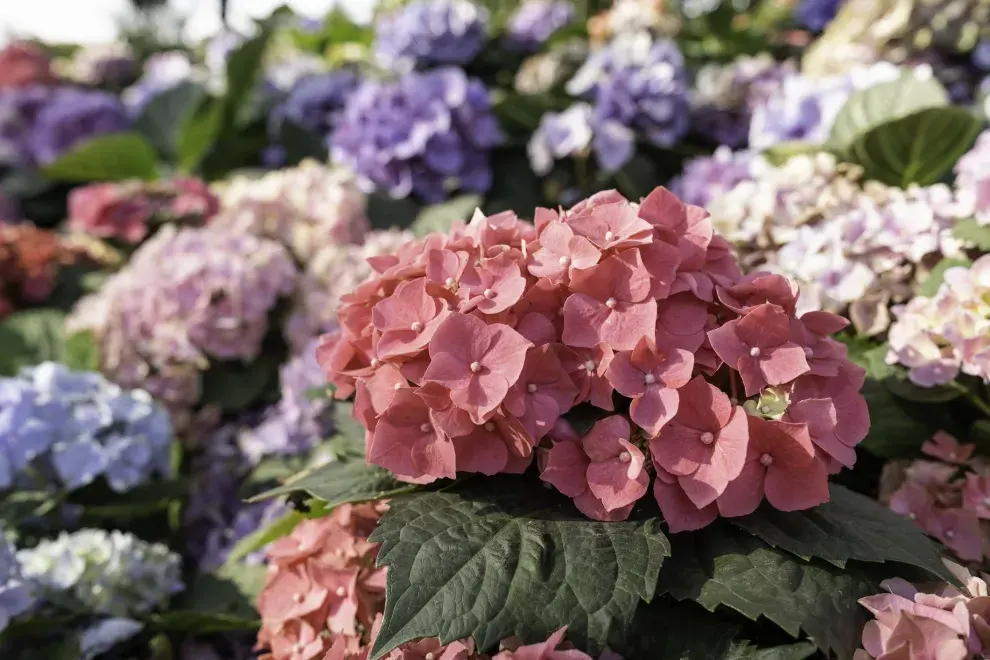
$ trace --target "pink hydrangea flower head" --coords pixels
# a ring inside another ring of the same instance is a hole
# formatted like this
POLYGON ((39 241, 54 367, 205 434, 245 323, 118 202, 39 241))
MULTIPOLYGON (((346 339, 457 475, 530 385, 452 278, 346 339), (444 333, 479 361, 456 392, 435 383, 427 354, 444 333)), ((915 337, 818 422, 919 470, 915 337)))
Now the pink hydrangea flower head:
POLYGON ((495 257, 483 260, 479 266, 468 266, 460 280, 469 297, 468 306, 464 311, 475 308, 486 314, 496 314, 513 306, 521 298, 527 283, 521 273, 519 265, 505 252, 495 257))
POLYGON ((546 641, 528 645, 520 645, 516 639, 505 640, 502 644, 503 649, 493 657, 493 660, 592 660, 591 656, 577 649, 561 647, 567 626, 563 626, 552 634, 546 641))
POLYGON ((396 357, 415 355, 426 347, 439 326, 450 313, 443 301, 438 300, 427 293, 427 281, 424 277, 401 282, 391 296, 377 303, 373 309, 373 322, 375 327, 381 334, 377 346, 379 359, 383 360, 396 357))
POLYGON ((824 465, 816 458, 813 445, 806 425, 764 420, 750 415, 749 420, 749 444, 745 463, 738 477, 731 482, 717 501, 721 515, 731 517, 746 515, 755 511, 765 496, 771 505, 784 512, 810 508, 828 501, 828 476, 824 465))
POLYGON ((683 387, 690 379, 694 361, 693 356, 690 352, 677 348, 668 349, 660 348, 648 337, 642 337, 632 351, 617 352, 606 375, 617 391, 633 400, 630 406, 630 418, 651 437, 656 436, 677 411, 679 398, 677 388, 683 387))
POLYGON ((653 493, 671 533, 701 529, 712 523, 718 517, 719 511, 717 505, 713 503, 699 509, 683 490, 677 477, 665 471, 662 467, 656 466, 656 477, 653 484, 653 493))
POLYGON ((531 462, 533 441, 531 437, 515 418, 496 415, 484 423, 473 428, 469 433, 452 438, 457 459, 457 471, 462 472, 472 472, 490 475, 501 473, 522 473, 531 462))
POLYGON ((658 308, 656 330, 656 341, 659 345, 676 347, 695 353, 706 341, 706 328, 710 319, 709 304, 688 293, 681 293, 664 300, 658 301, 658 308))
POLYGON ((608 370, 614 357, 614 351, 606 344, 602 343, 594 347, 577 349, 561 348, 559 355, 563 367, 578 388, 575 404, 588 401, 598 408, 609 411, 613 410, 612 396, 614 389, 607 376, 608 370))
POLYGON ((570 410, 578 393, 578 389, 562 366, 556 345, 547 344, 530 350, 527 354, 525 364, 519 378, 509 391, 504 402, 505 409, 517 418, 532 438, 537 441, 547 434, 561 416, 570 410))
POLYGON ((798 288, 796 284, 787 278, 781 275, 762 272, 758 272, 743 277, 740 281, 729 287, 717 287, 716 291, 719 299, 726 307, 739 314, 743 314, 753 307, 767 303, 775 304, 783 309, 788 315, 793 316, 796 311, 798 295, 798 288))
POLYGON ((921 451, 927 455, 949 463, 964 464, 971 458, 976 448, 974 444, 960 444, 956 438, 943 431, 938 431, 931 439, 922 444, 921 451))
POLYGON ((137 244, 146 236, 152 212, 152 203, 143 193, 138 186, 112 183, 97 183, 74 189, 70 192, 68 200, 68 226, 70 230, 106 239, 118 238, 130 244, 137 244))
POLYGON ((622 416, 614 415, 598 421, 582 440, 582 445, 591 462, 587 470, 589 489, 608 511, 621 509, 634 503, 645 494, 649 481, 649 476, 645 469, 645 458, 641 450, 630 442, 630 423, 622 416))
POLYGON ((552 485, 565 496, 572 498, 576 507, 585 515, 592 519, 602 521, 618 521, 627 518, 633 507, 632 503, 620 508, 609 510, 590 488, 588 473, 592 463, 581 442, 565 440, 556 443, 547 454, 546 461, 541 473, 541 479, 552 485))
POLYGON ((459 288, 461 278, 469 261, 469 255, 465 252, 446 249, 431 249, 426 254, 426 271, 428 282, 454 290, 459 288))
POLYGON ((833 399, 807 399, 802 401, 791 403, 782 419, 787 422, 806 425, 812 441, 816 447, 843 466, 852 468, 856 460, 855 445, 861 438, 850 444, 844 441, 846 437, 841 437, 836 432, 839 422, 839 412, 833 399))
POLYGON ((705 381, 700 375, 680 389, 680 405, 672 421, 660 431, 658 436, 650 440, 650 449, 654 464, 660 466, 665 472, 677 478, 679 486, 696 508, 703 509, 714 502, 725 490, 729 483, 740 475, 747 457, 749 434, 747 416, 741 406, 733 406, 725 394, 705 381))
POLYGON ((742 318, 731 321, 712 331, 707 335, 712 347, 720 358, 739 372, 743 382, 747 396, 753 396, 768 385, 778 385, 787 383, 810 370, 803 347, 790 341, 790 326, 788 317, 780 307, 770 304, 763 304, 753 308, 742 318))
POLYGON ((649 223, 638 217, 636 208, 623 198, 619 201, 595 206, 584 210, 579 213, 570 212, 566 218, 566 222, 575 233, 586 238, 602 250, 617 249, 641 246, 653 241, 653 229, 649 223))
POLYGON ((990 520, 990 481, 984 467, 977 472, 968 473, 963 491, 963 507, 972 512, 981 520, 990 520))
POLYGON ((639 248, 642 259, 651 279, 650 298, 662 300, 668 297, 676 279, 681 256, 679 250, 674 246, 660 241, 656 241, 639 248))
POLYGON ((573 293, 567 300, 563 308, 564 318, 563 343, 577 347, 591 347, 604 342, 615 350, 631 350, 642 336, 652 337, 655 332, 657 301, 648 298, 651 281, 638 250, 627 250, 606 259, 594 267, 574 274, 570 287, 573 293))
POLYGON ((421 483, 455 476, 455 454, 453 445, 433 421, 429 409, 411 387, 396 392, 388 408, 378 420, 368 452, 370 462, 385 468, 400 476, 415 480, 421 483))
POLYGON ((671 192, 665 188, 657 187, 644 199, 639 208, 639 216, 653 226, 656 239, 677 246, 680 253, 680 270, 685 271, 699 271, 705 266, 708 247, 712 240, 714 230, 707 212, 699 207, 684 204, 671 192))
POLYGON ((562 222, 553 222, 546 225, 540 233, 537 248, 529 255, 528 272, 536 277, 547 278, 555 282, 566 282, 572 269, 579 270, 590 268, 599 262, 601 251, 585 237, 576 235, 570 226, 562 222))

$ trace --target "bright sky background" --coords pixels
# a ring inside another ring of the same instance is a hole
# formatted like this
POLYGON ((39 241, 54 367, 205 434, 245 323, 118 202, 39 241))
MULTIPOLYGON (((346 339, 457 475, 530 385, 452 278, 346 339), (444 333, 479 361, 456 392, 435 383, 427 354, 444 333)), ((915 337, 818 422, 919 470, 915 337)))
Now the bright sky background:
MULTIPOLYGON (((53 42, 98 43, 112 41, 116 33, 117 17, 127 14, 128 0, 0 0, 0 44, 4 43, 12 36, 27 36, 53 42)), ((370 16, 376 0, 228 0, 229 21, 236 30, 250 24, 250 19, 265 16, 278 6, 286 4, 302 15, 319 16, 336 4, 343 6, 357 18, 370 16)), ((171 5, 190 17, 187 28, 190 38, 197 39, 214 34, 219 26, 219 0, 170 0, 171 5)))

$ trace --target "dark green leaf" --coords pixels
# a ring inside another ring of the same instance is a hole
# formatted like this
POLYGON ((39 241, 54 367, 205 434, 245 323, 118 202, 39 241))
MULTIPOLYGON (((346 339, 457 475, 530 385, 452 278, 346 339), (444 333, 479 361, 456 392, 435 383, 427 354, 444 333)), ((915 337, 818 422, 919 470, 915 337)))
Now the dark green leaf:
POLYGON ((60 361, 64 353, 63 327, 66 314, 58 310, 50 309, 35 309, 18 312, 6 318, 0 325, 0 375, 10 376, 16 374, 21 368, 34 365, 46 361, 60 361))
POLYGON ((179 139, 182 128, 199 106, 206 94, 205 88, 193 81, 184 81, 153 97, 144 107, 135 122, 135 128, 144 135, 161 156, 169 161, 175 161, 179 154, 179 139))
POLYGON ((718 522, 697 532, 677 534, 672 537, 672 554, 660 571, 659 590, 682 600, 694 600, 713 612, 721 606, 734 609, 754 621, 763 616, 796 638, 803 629, 824 653, 833 653, 843 660, 851 658, 860 641, 860 634, 869 614, 857 602, 858 598, 877 593, 878 583, 859 570, 841 569, 828 563, 806 562, 789 553, 769 546, 757 538, 724 523, 718 522))
POLYGON ((860 446, 874 454, 887 458, 910 456, 915 454, 922 443, 929 438, 946 423, 946 412, 938 406, 914 404, 894 396, 884 383, 871 379, 867 379, 861 391, 868 404, 871 420, 871 428, 866 438, 860 446))
POLYGON ((411 229, 417 237, 421 237, 433 232, 447 232, 455 221, 469 221, 475 210, 479 208, 483 199, 478 195, 462 195, 444 202, 427 206, 421 210, 412 224, 411 229))
POLYGON ((990 453, 990 420, 977 420, 973 425, 970 434, 970 440, 975 443, 979 454, 986 454, 990 453))
POLYGON ((224 98, 225 116, 225 126, 232 126, 237 110, 246 104, 249 96, 252 92, 262 70, 263 59, 272 33, 270 27, 263 26, 258 35, 246 41, 231 52, 227 59, 226 66, 226 94, 224 98))
POLYGON ((943 403, 954 400, 962 395, 961 390, 948 386, 922 387, 910 382, 902 368, 900 374, 884 379, 883 383, 894 395, 907 401, 918 403, 943 403))
POLYGON ((743 641, 732 646, 726 660, 803 660, 813 655, 816 651, 815 645, 810 642, 801 642, 794 644, 763 648, 755 646, 743 641))
POLYGON ((291 510, 286 513, 268 525, 253 532, 239 541, 229 553, 227 561, 227 565, 231 571, 237 570, 236 564, 245 557, 263 548, 278 539, 288 535, 305 516, 297 511, 291 510))
POLYGON ((152 180, 157 176, 158 159, 153 147, 146 139, 137 133, 128 132, 99 136, 86 141, 70 150, 52 163, 42 168, 43 174, 51 180, 74 182, 107 181, 120 181, 130 179, 152 180))
POLYGON ((982 225, 975 219, 965 219, 957 223, 953 229, 953 233, 956 238, 971 244, 983 251, 990 251, 990 225, 982 225))
POLYGON ((899 562, 923 569, 935 576, 950 581, 954 580, 943 564, 938 545, 932 541, 914 524, 874 500, 832 483, 830 487, 830 501, 817 507, 801 511, 783 512, 769 506, 762 506, 756 513, 740 518, 730 518, 729 522, 759 537, 774 547, 783 549, 805 559, 817 557, 843 567, 848 560, 872 562, 899 562))
POLYGON ((94 335, 91 331, 83 330, 72 334, 65 340, 63 362, 68 368, 79 371, 98 371, 100 366, 100 358, 99 349, 94 335))
MULTIPOLYGON (((941 260, 929 273, 920 290, 921 295, 928 297, 932 297, 936 295, 944 279, 945 272, 950 268, 959 266, 966 267, 970 266, 972 262, 965 259, 953 259, 947 258, 941 260)), ((958 224, 955 230, 958 233, 958 224)), ((990 231, 988 231, 988 237, 990 237, 990 231)))
POLYGON ((409 227, 417 216, 421 208, 419 204, 410 198, 395 199, 378 192, 368 194, 367 203, 367 213, 372 229, 386 229, 391 228, 404 229, 409 227))
POLYGON ((324 502, 331 508, 344 503, 369 501, 412 491, 416 486, 398 481, 390 472, 377 466, 366 464, 363 460, 345 461, 333 461, 298 474, 283 485, 251 498, 253 502, 302 491, 324 502))
POLYGON ((631 629, 610 641, 609 646, 625 658, 648 658, 652 660, 720 660, 726 658, 731 650, 732 640, 740 629, 737 623, 711 613, 693 602, 678 602, 668 597, 658 597, 648 604, 638 606, 631 629))
POLYGON ((265 581, 266 570, 264 566, 240 565, 225 567, 215 574, 199 574, 179 598, 174 609, 153 619, 156 628, 163 631, 183 631, 200 633, 257 629, 259 624, 257 613, 253 604, 265 581))
POLYGON ((638 200, 648 195, 657 184, 659 177, 656 166, 650 159, 642 155, 637 155, 619 170, 614 175, 620 191, 631 200, 638 200))
POLYGON ((439 636, 444 642, 472 635, 482 650, 490 649, 507 636, 516 635, 529 642, 546 639, 554 630, 567 623, 569 640, 595 654, 611 639, 618 639, 631 625, 638 604, 652 599, 660 566, 670 549, 656 519, 606 523, 591 521, 575 510, 570 501, 541 487, 527 476, 505 476, 468 482, 468 486, 441 492, 428 492, 394 500, 370 540, 382 543, 378 563, 388 566, 386 606, 383 624, 371 656, 376 658, 400 644, 419 637, 439 636))
POLYGON ((216 99, 208 99, 194 112, 189 115, 179 132, 178 143, 178 162, 181 170, 188 173, 195 171, 212 148, 219 137, 224 125, 224 105, 216 99))
POLYGON ((322 137, 310 131, 304 127, 285 117, 280 123, 279 130, 279 143, 285 153, 285 161, 287 166, 295 165, 306 159, 314 159, 320 161, 326 161, 328 154, 327 145, 322 137))
POLYGON ((203 377, 201 401, 205 404, 214 404, 226 412, 244 410, 265 394, 267 390, 276 388, 278 376, 278 357, 267 351, 262 351, 258 358, 248 363, 236 362, 213 362, 203 377))
POLYGON ((174 655, 171 643, 167 635, 160 634, 153 637, 148 643, 150 656, 149 660, 173 660, 174 655))

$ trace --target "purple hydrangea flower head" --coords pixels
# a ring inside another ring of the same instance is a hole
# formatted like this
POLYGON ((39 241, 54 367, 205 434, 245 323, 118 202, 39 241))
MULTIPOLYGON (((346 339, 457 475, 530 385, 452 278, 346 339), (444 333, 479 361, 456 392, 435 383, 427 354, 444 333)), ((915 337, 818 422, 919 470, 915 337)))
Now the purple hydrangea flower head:
POLYGON ((556 32, 570 24, 575 18, 574 4, 569 0, 526 0, 510 17, 506 27, 506 38, 510 48, 527 52, 535 52, 556 32))
POLYGON ((13 544, 4 535, 4 530, 0 526, 0 634, 9 625, 12 620, 28 611, 34 607, 36 600, 35 592, 32 584, 24 578, 13 544))
POLYGON ((17 377, 0 380, 0 436, 5 442, 0 451, 0 490, 17 484, 18 475, 30 465, 40 474, 51 477, 53 487, 72 490, 87 485, 102 476, 113 490, 122 493, 151 480, 156 475, 169 475, 173 435, 169 415, 142 390, 125 392, 98 373, 73 372, 59 364, 48 362, 23 370, 17 377))
POLYGON ((990 71, 990 38, 983 38, 976 44, 971 53, 971 60, 976 67, 985 72, 990 71))
POLYGON ((749 151, 732 152, 728 147, 721 146, 710 156, 703 156, 692 159, 685 164, 682 174, 673 180, 670 185, 671 190, 685 203, 703 207, 707 207, 712 200, 734 188, 739 183, 752 178, 750 167, 753 157, 749 151))
POLYGON ((367 81, 352 94, 340 118, 331 140, 333 161, 356 172, 360 185, 369 190, 379 187, 395 197, 405 197, 413 193, 428 202, 442 201, 453 188, 484 194, 490 188, 492 175, 489 159, 490 148, 502 142, 503 135, 491 110, 488 91, 480 80, 468 77, 460 68, 444 67, 421 73, 411 72, 393 82, 367 81))
POLYGON ((374 49, 377 57, 386 65, 401 70, 406 70, 417 65, 423 66, 448 64, 461 65, 469 63, 480 51, 484 45, 489 15, 486 9, 467 0, 415 0, 380 18, 376 26, 374 49))
POLYGON ((978 138, 973 148, 959 159, 955 167, 956 178, 955 185, 957 193, 973 204, 978 222, 983 225, 990 225, 990 131, 984 131, 978 138))
POLYGON ((180 557, 161 544, 146 542, 128 533, 95 529, 82 529, 72 533, 64 532, 57 538, 43 541, 33 548, 17 551, 17 557, 24 577, 36 585, 40 599, 71 612, 125 618, 133 618, 163 608, 172 596, 182 591, 180 557))
MULTIPOLYGON (((270 115, 268 125, 269 138, 277 143, 283 122, 288 120, 308 130, 314 135, 324 139, 328 139, 347 100, 359 84, 359 78, 353 70, 343 69, 335 71, 306 76, 297 81, 286 98, 270 115)), ((281 164, 270 160, 269 165, 281 164)))
POLYGON ((79 634, 79 650, 81 657, 86 660, 97 657, 111 650, 114 646, 134 637, 145 627, 142 623, 130 618, 105 618, 90 625, 79 634))
POLYGON ((809 30, 816 32, 822 31, 829 22, 835 17, 844 1, 845 0, 802 0, 800 5, 797 10, 797 17, 800 23, 809 30))
POLYGON ((188 55, 180 51, 168 51, 151 56, 145 63, 143 74, 136 83, 123 92, 122 98, 132 116, 137 116, 148 102, 153 98, 185 81, 194 79, 196 75, 193 64, 188 55))
POLYGON ((687 84, 683 56, 674 42, 664 39, 655 39, 645 32, 614 40, 588 60, 566 87, 570 94, 587 97, 593 105, 593 149, 601 167, 608 171, 618 170, 633 157, 637 136, 656 146, 668 147, 677 142, 688 130, 687 84))
POLYGON ((580 153, 590 147, 593 135, 591 123, 594 112, 588 103, 579 102, 562 112, 549 112, 544 114, 537 129, 532 136, 527 146, 530 163, 536 173, 542 175, 549 173, 555 161, 580 153))
POLYGON ((84 46, 73 54, 69 67, 72 79, 84 84, 117 89, 134 82, 139 72, 139 67, 132 50, 126 42, 113 42, 115 43, 84 46))
POLYGON ((52 96, 36 115, 28 140, 28 146, 33 160, 40 164, 49 164, 75 146, 97 136, 129 130, 131 124, 124 107, 116 97, 106 92, 68 88, 57 88, 52 96))
POLYGON ((30 146, 31 131, 39 112, 48 104, 55 93, 55 89, 51 87, 35 85, 24 87, 0 89, 0 165, 16 167, 29 167, 34 164, 30 146))

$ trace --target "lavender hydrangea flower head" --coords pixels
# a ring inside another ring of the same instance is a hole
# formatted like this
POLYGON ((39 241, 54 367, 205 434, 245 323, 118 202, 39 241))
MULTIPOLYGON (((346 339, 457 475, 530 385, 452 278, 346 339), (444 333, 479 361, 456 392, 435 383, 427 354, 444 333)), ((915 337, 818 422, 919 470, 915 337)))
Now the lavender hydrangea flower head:
POLYGON ((489 159, 490 149, 503 141, 503 135, 491 110, 488 91, 480 80, 468 77, 460 68, 444 67, 421 73, 412 72, 393 82, 367 81, 352 95, 339 121, 331 141, 333 160, 355 172, 361 185, 370 190, 377 187, 396 197, 407 197, 411 192, 428 202, 442 201, 453 188, 480 193, 486 192, 491 184, 492 175, 489 159))
POLYGON ((114 491, 122 493, 149 481, 156 475, 171 474, 170 457, 173 435, 169 415, 142 390, 126 392, 97 373, 73 372, 59 364, 47 362, 24 370, 16 378, 0 379, 0 435, 4 440, 4 447, 0 447, 0 490, 17 484, 19 475, 31 464, 38 474, 50 477, 52 487, 72 490, 87 485, 102 476, 114 491))
POLYGON ((575 10, 571 0, 527 0, 510 17, 506 26, 506 38, 510 48, 527 52, 535 52, 556 32, 570 24, 575 19, 575 10))
POLYGON ((990 131, 984 131, 978 138, 972 149, 961 157, 955 167, 956 178, 955 183, 957 194, 971 202, 974 206, 978 222, 982 225, 990 225, 990 131))
POLYGON ((12 543, 4 535, 4 530, 0 526, 0 634, 10 624, 12 620, 30 610, 35 605, 36 597, 33 586, 30 582, 25 580, 12 543))
POLYGON ((844 0, 802 0, 800 5, 797 10, 797 17, 801 24, 811 31, 818 32, 822 31, 825 27, 836 15, 844 0))
POLYGON ((148 102, 153 98, 185 81, 195 79, 199 76, 187 54, 180 51, 168 51, 151 56, 145 63, 143 74, 136 83, 124 91, 122 98, 132 116, 137 116, 148 102))
POLYGON ((37 113, 28 138, 28 145, 33 161, 39 164, 49 164, 75 146, 93 137, 129 130, 131 124, 124 107, 115 96, 101 91, 66 88, 57 88, 44 107, 37 113))
POLYGON ((751 152, 745 151, 732 152, 727 146, 721 146, 710 156, 702 156, 690 160, 685 164, 682 174, 670 182, 670 189, 685 203, 706 208, 712 200, 726 193, 739 183, 752 178, 750 171, 753 156, 751 152))
POLYGON ((45 601, 67 607, 73 611, 90 615, 105 615, 131 619, 164 607, 170 598, 183 590, 179 557, 162 544, 145 542, 128 533, 95 529, 82 529, 72 533, 63 532, 57 539, 43 541, 33 548, 19 550, 17 554, 24 577, 37 586, 39 597, 45 601))
POLYGON ((269 326, 269 315, 278 300, 293 291, 297 273, 287 249, 274 241, 213 229, 181 228, 170 225, 163 227, 135 253, 127 267, 112 278, 99 292, 82 299, 67 324, 69 331, 91 329, 100 344, 101 370, 112 380, 126 387, 141 387, 167 403, 174 412, 186 410, 199 401, 200 376, 212 360, 234 360, 249 361, 256 359, 269 326))
POLYGON ((542 175, 549 173, 555 161, 584 152, 590 147, 593 135, 592 126, 593 110, 588 103, 579 102, 562 112, 548 112, 544 114, 537 129, 532 136, 527 146, 530 163, 536 173, 542 175))
POLYGON ((115 42, 108 44, 98 44, 85 46, 77 50, 68 63, 68 71, 71 79, 84 84, 118 89, 135 81, 139 71, 138 63, 130 46, 125 42, 115 42))
POLYGON ((593 148, 600 165, 607 171, 618 170, 633 157, 637 135, 656 146, 669 147, 682 137, 688 129, 687 85, 683 56, 673 41, 654 38, 646 32, 615 40, 590 58, 567 85, 568 92, 577 96, 587 96, 593 105, 593 148))
POLYGON ((422 66, 451 64, 460 65, 469 63, 480 51, 484 45, 489 15, 486 9, 467 0, 415 0, 380 18, 376 26, 374 53, 383 64, 403 71, 417 65, 422 66))
POLYGON ((29 167, 33 165, 33 157, 31 151, 31 131, 38 114, 49 102, 55 92, 55 88, 37 85, 22 87, 0 89, 0 165, 16 167, 29 167))

